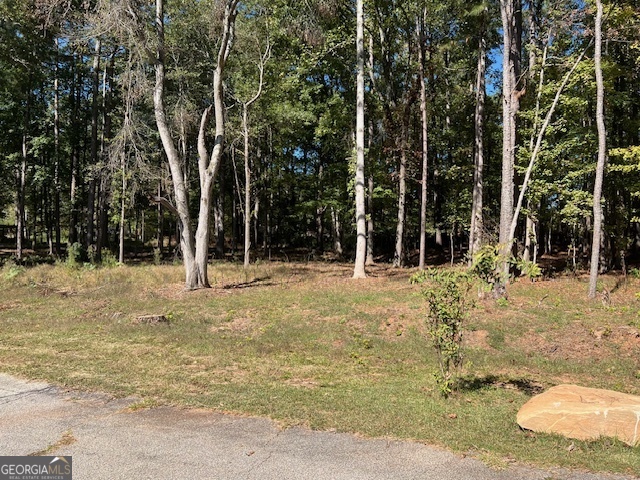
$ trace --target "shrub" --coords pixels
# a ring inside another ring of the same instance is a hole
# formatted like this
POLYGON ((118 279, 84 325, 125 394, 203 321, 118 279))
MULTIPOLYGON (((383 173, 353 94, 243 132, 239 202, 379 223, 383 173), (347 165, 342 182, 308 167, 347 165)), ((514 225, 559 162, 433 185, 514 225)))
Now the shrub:
POLYGON ((471 305, 467 295, 471 285, 469 276, 464 273, 447 270, 428 269, 415 275, 411 279, 413 283, 425 283, 423 293, 428 305, 428 332, 435 350, 439 368, 433 374, 441 394, 446 398, 453 392, 457 378, 457 374, 463 362, 462 341, 462 328, 468 310, 471 305))
POLYGON ((483 246, 473 255, 470 270, 472 274, 481 280, 491 289, 502 280, 502 272, 498 271, 498 268, 502 253, 502 247, 499 245, 492 245, 488 244, 483 246))
POLYGON ((520 275, 534 281, 542 276, 542 271, 540 267, 537 263, 519 258, 516 264, 516 268, 520 271, 520 275))
POLYGON ((77 242, 69 246, 67 253, 67 257, 66 262, 67 266, 74 268, 82 267, 87 260, 87 253, 82 244, 77 242))
POLYGON ((103 249, 101 256, 101 263, 102 267, 109 268, 113 268, 119 265, 118 260, 115 255, 112 251, 107 249, 103 249))

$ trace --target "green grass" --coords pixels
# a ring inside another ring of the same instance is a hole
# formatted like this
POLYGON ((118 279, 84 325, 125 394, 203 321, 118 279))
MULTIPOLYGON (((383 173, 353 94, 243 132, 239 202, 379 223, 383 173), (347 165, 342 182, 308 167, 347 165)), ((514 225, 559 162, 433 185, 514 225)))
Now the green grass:
MULTIPOLYGON (((486 341, 468 345, 464 389, 447 400, 441 398, 431 375, 436 364, 424 328, 425 305, 418 286, 408 284, 409 273, 374 268, 375 276, 362 281, 350 280, 350 265, 269 263, 253 266, 246 274, 239 265, 224 263, 211 266, 212 290, 183 292, 181 266, 145 266, 90 270, 45 266, 0 272, 0 370, 73 388, 104 391, 118 396, 139 395, 135 409, 164 404, 210 408, 219 411, 267 416, 286 426, 292 425, 422 441, 478 457, 496 466, 515 461, 614 472, 640 473, 640 452, 614 441, 580 442, 520 430, 515 421, 516 412, 535 390, 562 383, 615 389, 639 395, 637 356, 640 340, 622 335, 624 327, 639 326, 638 278, 611 294, 611 306, 586 299, 586 284, 583 279, 564 278, 532 284, 523 280, 511 286, 508 304, 501 306, 490 300, 479 300, 468 321, 468 331, 486 332, 486 341), (169 325, 135 325, 132 320, 141 314, 164 314, 172 319, 169 325), (593 332, 604 325, 610 333, 597 340, 593 332)), ((603 284, 612 289, 617 279, 604 277, 603 284)))

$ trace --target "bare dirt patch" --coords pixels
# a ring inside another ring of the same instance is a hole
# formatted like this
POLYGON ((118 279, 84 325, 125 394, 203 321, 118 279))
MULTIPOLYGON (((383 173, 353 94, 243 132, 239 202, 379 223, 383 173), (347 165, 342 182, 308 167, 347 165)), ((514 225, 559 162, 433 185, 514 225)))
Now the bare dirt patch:
POLYGON ((546 333, 541 333, 531 330, 527 334, 513 340, 515 347, 520 349, 529 354, 539 354, 552 358, 560 358, 566 360, 572 360, 587 361, 594 358, 605 358, 610 356, 624 354, 628 355, 637 354, 640 350, 640 332, 635 327, 619 326, 612 327, 606 326, 591 328, 579 322, 576 322, 565 328, 546 333))
POLYGON ((463 346, 471 348, 474 348, 486 350, 493 350, 488 341, 489 337, 489 332, 486 330, 476 330, 472 331, 465 331, 463 335, 463 346))

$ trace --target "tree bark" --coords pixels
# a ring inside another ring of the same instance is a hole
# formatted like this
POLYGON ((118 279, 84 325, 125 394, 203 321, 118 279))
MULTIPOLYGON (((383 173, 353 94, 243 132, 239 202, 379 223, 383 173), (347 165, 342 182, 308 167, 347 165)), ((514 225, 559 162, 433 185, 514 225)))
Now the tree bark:
POLYGON ((61 241, 61 223, 60 219, 61 209, 61 204, 60 165, 60 93, 59 45, 59 40, 57 37, 55 41, 56 48, 56 52, 54 72, 54 193, 54 220, 55 238, 54 251, 55 255, 60 255, 61 241))
POLYGON ((220 180, 218 190, 214 202, 214 233, 216 241, 216 258, 224 258, 224 247, 225 243, 224 230, 224 199, 223 182, 220 180))
POLYGON ((606 130, 604 120, 604 87, 601 63, 602 49, 602 26, 603 8, 601 0, 596 0, 596 6, 597 10, 595 22, 595 50, 594 57, 597 92, 596 115, 596 120, 598 136, 598 156, 593 198, 593 233, 590 272, 588 296, 592 299, 596 294, 600 255, 603 217, 601 201, 604 176, 607 161, 606 142, 606 130))
POLYGON ((494 296, 502 296, 506 294, 506 284, 508 277, 509 262, 512 246, 509 237, 510 229, 514 215, 514 174, 516 150, 516 119, 519 106, 521 93, 517 89, 520 66, 520 46, 521 26, 517 20, 521 20, 521 0, 500 0, 501 17, 503 28, 503 113, 502 117, 503 131, 501 198, 499 233, 499 242, 502 247, 502 255, 498 267, 500 279, 495 285, 494 296))
POLYGON ((118 258, 120 264, 124 264, 124 241, 125 225, 126 203, 126 190, 127 186, 126 177, 126 153, 122 151, 121 164, 121 199, 120 210, 119 233, 119 254, 118 258))
POLYGON ((28 132, 30 120, 30 96, 31 92, 27 90, 27 104, 25 110, 23 131, 22 140, 22 148, 20 160, 16 170, 16 184, 17 190, 15 215, 16 213, 16 260, 22 261, 24 247, 23 243, 25 227, 25 212, 26 190, 26 181, 27 161, 29 149, 29 134, 28 132))
MULTIPOLYGON (((156 242, 159 253, 160 258, 162 258, 164 243, 164 214, 162 204, 158 202, 157 205, 157 238, 156 242)), ((162 197, 162 181, 159 179, 157 191, 158 197, 162 197)))
POLYGON ((252 182, 251 175, 251 168, 249 154, 249 140, 248 117, 248 106, 246 103, 243 107, 243 118, 242 122, 244 141, 244 159, 245 181, 245 187, 244 210, 245 214, 244 223, 244 268, 247 269, 250 264, 251 230, 251 186, 252 182))
POLYGON ((474 125, 475 129, 474 140, 474 166, 470 230, 469 247, 469 261, 479 249, 482 243, 483 221, 483 180, 484 158, 484 114, 486 91, 486 9, 483 13, 479 35, 478 56, 476 79, 474 125))
POLYGON ((353 278, 365 278, 366 244, 366 225, 364 175, 365 162, 364 153, 364 73, 364 13, 363 0, 357 0, 357 90, 356 113, 356 161, 355 184, 355 209, 357 238, 356 245, 356 254, 353 278))
POLYGON ((94 52, 92 82, 92 98, 91 121, 91 157, 89 177, 86 223, 86 228, 85 248, 93 245, 95 240, 94 236, 95 214, 96 174, 96 169, 98 162, 98 115, 99 111, 98 98, 100 79, 100 65, 101 43, 101 39, 96 39, 94 52))
POLYGON ((517 76, 516 72, 519 53, 516 49, 515 6, 516 2, 512 0, 500 0, 503 31, 503 142, 502 165, 501 200, 499 241, 503 246, 505 252, 510 252, 510 245, 506 245, 513 212, 515 151, 516 145, 516 117, 519 105, 519 100, 516 89, 517 76))
MULTIPOLYGON (((370 266, 375 264, 374 253, 374 233, 373 206, 374 177, 372 173, 370 173, 368 179, 368 187, 367 191, 368 207, 369 214, 367 218, 367 230, 366 259, 365 264, 370 266)), ((340 255, 342 254, 341 247, 340 248, 340 255)))
POLYGON ((419 77, 420 83, 420 104, 421 116, 422 138, 422 165, 421 188, 420 225, 419 254, 419 267, 422 271, 425 267, 426 249, 426 233, 427 211, 428 187, 427 183, 428 179, 428 129, 427 106, 427 100, 425 78, 426 63, 424 25, 426 14, 426 7, 424 8, 422 17, 419 21, 418 26, 418 35, 420 42, 418 50, 420 67, 419 77))
POLYGON ((399 182, 398 205, 396 231, 396 235, 395 248, 393 262, 393 267, 397 268, 403 266, 404 260, 404 226, 405 220, 406 188, 406 161, 407 161, 405 140, 406 134, 403 127, 402 137, 403 135, 400 159, 399 174, 399 182))
POLYGON ((112 84, 116 53, 115 51, 110 54, 109 62, 105 65, 103 81, 103 125, 101 143, 101 172, 99 185, 96 246, 96 254, 98 259, 102 261, 102 249, 108 245, 108 216, 110 205, 110 193, 111 175, 106 167, 105 169, 104 160, 107 155, 108 142, 110 141, 112 124, 111 119, 113 84, 112 84))
POLYGON ((165 54, 164 49, 164 0, 156 0, 156 27, 158 42, 155 73, 156 79, 153 97, 154 101, 154 111, 157 127, 168 162, 172 177, 180 235, 180 244, 186 275, 186 289, 192 289, 205 286, 200 284, 198 280, 200 276, 195 261, 195 247, 187 196, 187 190, 178 152, 172 138, 164 107, 165 54))
MULTIPOLYGON (((69 190, 69 201, 71 209, 69 221, 68 247, 78 242, 78 195, 77 191, 79 162, 79 149, 78 140, 73 136, 71 148, 71 174, 69 190)), ((70 95, 71 107, 72 112, 71 127, 75 130, 80 128, 78 115, 80 100, 80 83, 82 83, 81 75, 76 66, 76 54, 74 53, 72 57, 72 83, 70 95)))

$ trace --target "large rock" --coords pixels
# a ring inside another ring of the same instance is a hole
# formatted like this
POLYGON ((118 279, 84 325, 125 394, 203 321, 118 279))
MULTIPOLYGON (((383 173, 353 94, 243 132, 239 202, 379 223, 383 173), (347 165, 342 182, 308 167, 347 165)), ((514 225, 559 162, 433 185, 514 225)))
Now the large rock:
POLYGON ((615 437, 632 447, 640 443, 640 397, 608 390, 595 389, 571 385, 560 385, 551 388, 545 392, 530 399, 517 413, 517 422, 522 428, 538 432, 553 433, 581 440, 593 440, 602 437, 615 437))

